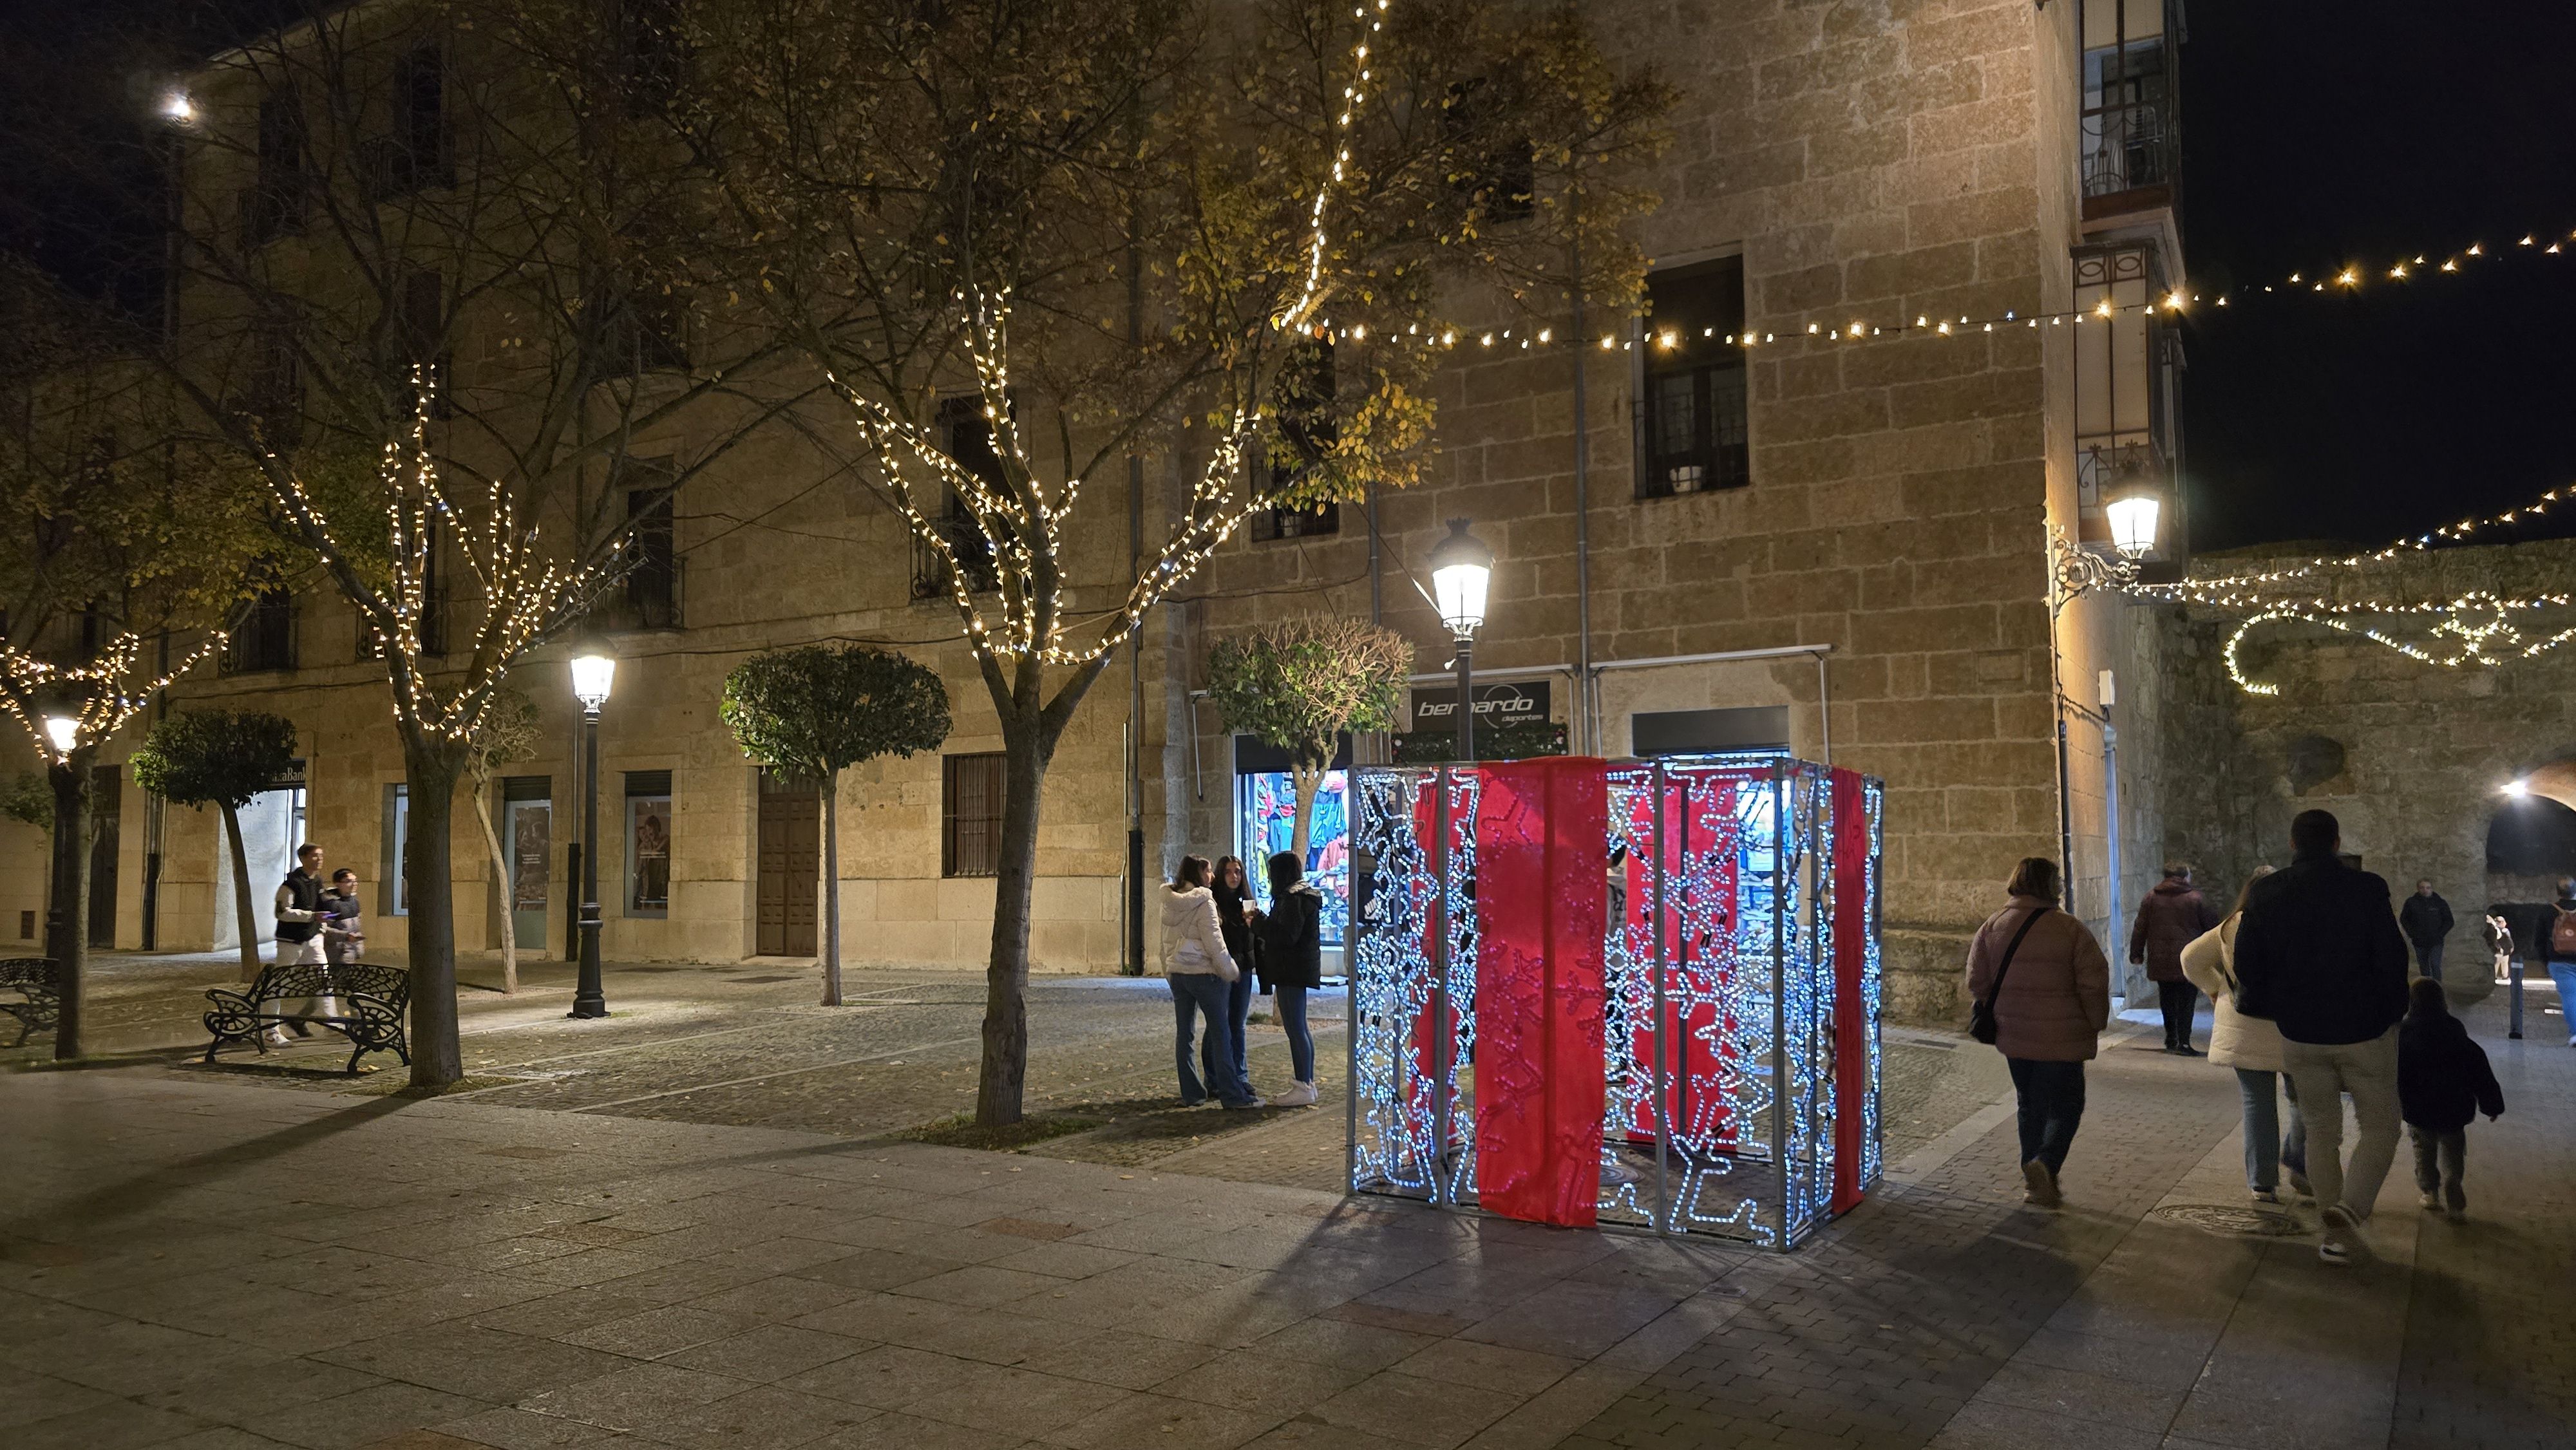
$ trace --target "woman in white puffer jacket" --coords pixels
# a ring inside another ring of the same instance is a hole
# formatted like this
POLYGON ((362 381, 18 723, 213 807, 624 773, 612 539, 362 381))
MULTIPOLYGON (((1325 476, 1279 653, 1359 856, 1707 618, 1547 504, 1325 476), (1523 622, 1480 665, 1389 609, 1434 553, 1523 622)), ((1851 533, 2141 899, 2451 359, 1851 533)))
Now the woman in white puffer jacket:
POLYGON ((1176 1065, 1183 1105, 1196 1106, 1214 1095, 1227 1109, 1264 1106, 1233 1067, 1235 1057, 1228 1014, 1229 987, 1242 973, 1227 951, 1210 884, 1211 864, 1201 856, 1186 856, 1172 882, 1165 887, 1162 908, 1164 970, 1176 1013, 1176 1065), (1197 1053, 1199 1071, 1193 1068, 1194 1015, 1207 1018, 1203 1045, 1197 1053))
POLYGON ((2281 1034, 2270 1020, 2238 1013, 2233 1001, 2237 983, 2233 967, 2233 950, 2247 891, 2272 868, 2260 865, 2252 874, 2232 911, 2219 926, 2192 941, 2183 950, 2181 962, 2185 977, 2210 997, 2215 1008, 2209 1062, 2234 1069, 2239 1082, 2242 1105, 2245 1168, 2250 1193, 2257 1203, 2278 1203, 2277 1174, 2286 1166, 2292 1190, 2306 1196, 2304 1125, 2290 1077, 2284 1069, 2281 1034), (2275 1087, 2288 1104, 2286 1131, 2279 1115, 2275 1087))

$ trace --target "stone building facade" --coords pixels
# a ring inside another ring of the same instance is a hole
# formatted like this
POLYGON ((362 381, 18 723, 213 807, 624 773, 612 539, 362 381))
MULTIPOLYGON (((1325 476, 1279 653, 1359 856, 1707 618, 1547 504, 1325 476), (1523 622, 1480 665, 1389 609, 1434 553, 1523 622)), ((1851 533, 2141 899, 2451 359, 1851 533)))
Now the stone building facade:
MULTIPOLYGON (((1445 519, 1468 517, 1500 556, 1478 662, 1489 678, 1550 684, 1547 710, 1581 752, 1761 745, 1864 770, 1887 780, 1886 922, 1899 1014, 1948 1016, 1961 948, 2020 856, 2073 854, 2077 910, 2107 932, 2115 903, 2145 886, 2169 832, 2153 805, 2156 743, 2105 750, 2097 719, 2105 671, 2134 711, 2159 687, 2142 661, 2172 642, 2101 593, 2053 608, 2050 527, 2098 543, 2104 458, 2172 480, 2168 343, 2143 320, 2140 288, 2181 274, 2170 163, 2170 56, 2156 0, 1872 0, 1831 6, 1790 0, 1615 0, 1589 13, 1615 57, 1656 62, 1681 94, 1639 239, 1654 261, 1651 314, 1483 343, 1472 318, 1438 384, 1437 456, 1428 485, 1238 537, 1087 700, 1049 774, 1033 954, 1041 970, 1115 970, 1124 958, 1130 803, 1149 837, 1148 871, 1185 847, 1213 855, 1238 841, 1235 743, 1194 697, 1210 641, 1264 618, 1314 610, 1376 615, 1414 640, 1429 674, 1449 649, 1413 579, 1445 519), (1920 319, 1979 318, 1967 329, 1824 337, 1920 319), (2117 286, 2122 327, 2066 325, 2117 286), (2097 264, 2112 252, 2144 261, 2117 279, 2097 264), (2106 407, 2125 388, 2165 411, 2106 407)), ((901 523, 848 489, 809 490, 826 460, 780 440, 745 449, 673 521, 673 609, 617 641, 621 672, 604 724, 602 883, 612 961, 808 954, 812 863, 789 828, 812 817, 748 766, 715 715, 722 674, 752 649, 826 638, 897 643, 950 676, 958 725, 941 758, 873 763, 844 777, 841 901, 853 961, 977 963, 984 957, 992 881, 957 872, 961 793, 999 737, 944 600, 916 601, 901 523)), ((308 744, 305 782, 279 792, 279 840, 309 834, 365 873, 385 910, 402 804, 380 668, 358 658, 355 621, 333 598, 298 601, 291 666, 188 680, 173 701, 255 704, 296 718, 308 744)), ((114 854, 114 943, 198 949, 221 941, 230 893, 212 816, 154 809, 127 787, 114 854)), ((505 828, 528 805, 520 921, 545 951, 564 949, 578 809, 571 706, 554 649, 526 670, 552 745, 494 791, 505 828)), ((459 941, 491 943, 507 900, 470 811, 457 813, 459 941)), ((11 838, 8 891, 33 907, 40 849, 11 838)), ((1109 515, 1087 546, 1112 587, 1126 520, 1109 515)))

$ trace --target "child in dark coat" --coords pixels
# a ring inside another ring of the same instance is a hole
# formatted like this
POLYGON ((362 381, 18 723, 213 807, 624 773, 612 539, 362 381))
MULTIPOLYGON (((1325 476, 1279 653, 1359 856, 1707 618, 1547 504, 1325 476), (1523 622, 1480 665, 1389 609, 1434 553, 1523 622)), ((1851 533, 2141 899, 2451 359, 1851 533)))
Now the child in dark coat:
POLYGON ((2484 1052, 2450 1011, 2440 980, 2421 976, 2410 985, 2410 1008, 2399 1029, 2399 1090, 2402 1113, 2414 1151, 2415 1173, 2424 1210, 2442 1209, 2454 1223, 2465 1215, 2464 1172, 2465 1128, 2481 1110, 2492 1120, 2505 1110, 2500 1090, 2484 1052))

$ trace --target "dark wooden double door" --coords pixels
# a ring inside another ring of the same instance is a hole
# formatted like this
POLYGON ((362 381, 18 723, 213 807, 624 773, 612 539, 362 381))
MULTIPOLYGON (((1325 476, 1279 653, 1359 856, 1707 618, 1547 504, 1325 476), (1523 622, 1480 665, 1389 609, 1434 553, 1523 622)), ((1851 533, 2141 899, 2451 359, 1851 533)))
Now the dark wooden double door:
POLYGON ((821 797, 815 783, 764 770, 760 777, 757 827, 758 845, 756 880, 756 953, 765 956, 812 956, 818 952, 818 898, 821 797))

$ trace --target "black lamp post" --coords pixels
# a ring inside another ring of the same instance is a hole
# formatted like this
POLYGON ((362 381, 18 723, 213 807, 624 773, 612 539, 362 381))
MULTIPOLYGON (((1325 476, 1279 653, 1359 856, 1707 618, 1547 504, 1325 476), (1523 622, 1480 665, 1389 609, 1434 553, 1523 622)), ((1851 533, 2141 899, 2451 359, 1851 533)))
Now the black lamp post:
POLYGON ((610 694, 616 660, 596 650, 583 652, 571 661, 572 691, 583 706, 584 774, 582 899, 579 920, 579 965, 576 995, 570 1016, 581 1020, 609 1015, 603 992, 600 941, 602 924, 598 887, 597 821, 599 760, 598 728, 601 710, 610 694))
POLYGON ((1472 698, 1472 654, 1474 634, 1484 621, 1490 576, 1495 557, 1493 550, 1469 532, 1469 519, 1449 519, 1450 534, 1434 546, 1428 555, 1437 607, 1443 623, 1453 634, 1457 683, 1457 757, 1462 763, 1476 760, 1474 706, 1472 698))

